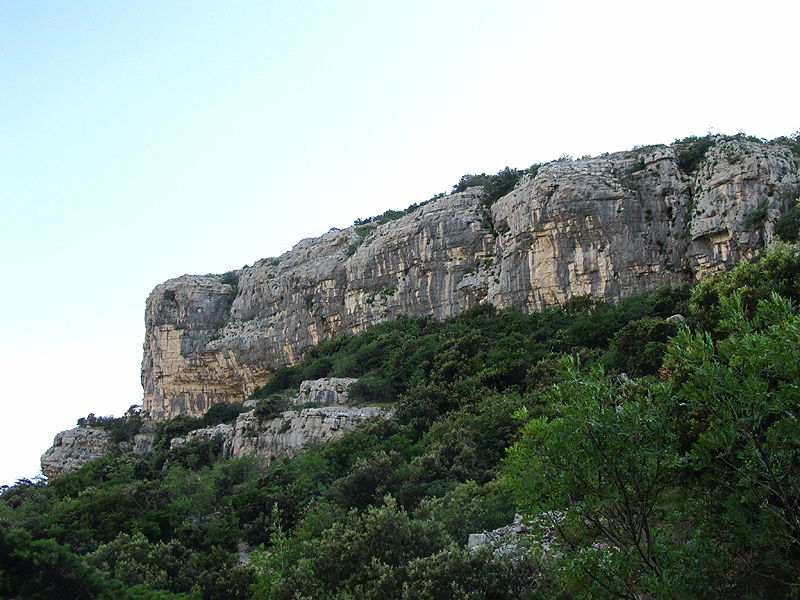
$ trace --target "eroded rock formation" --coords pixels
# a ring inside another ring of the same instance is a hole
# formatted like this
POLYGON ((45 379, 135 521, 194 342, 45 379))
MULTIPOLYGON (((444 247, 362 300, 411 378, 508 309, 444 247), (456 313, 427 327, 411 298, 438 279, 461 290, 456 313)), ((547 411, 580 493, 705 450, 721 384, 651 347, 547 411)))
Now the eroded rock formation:
POLYGON ((303 381, 300 387, 299 393, 293 400, 293 405, 306 405, 310 404, 319 405, 344 405, 348 403, 349 397, 349 386, 357 382, 357 379, 351 378, 323 378, 323 379, 303 381))
MULTIPOLYGON (((240 414, 234 423, 224 423, 211 427, 192 430, 186 436, 173 438, 170 445, 171 450, 183 446, 194 438, 211 439, 219 436, 223 442, 222 455, 226 458, 238 458, 254 454, 271 460, 294 456, 314 443, 325 443, 337 439, 368 420, 391 418, 395 411, 391 408, 369 406, 363 407, 342 406, 348 402, 348 387, 357 379, 326 378, 302 382, 299 393, 291 403, 302 408, 284 411, 278 418, 260 419, 256 413, 257 401, 251 400, 244 405, 254 409, 240 414)), ((88 427, 80 427, 58 433, 55 437, 53 446, 41 457, 42 472, 47 478, 75 471, 89 461, 103 457, 111 448, 110 436, 106 430, 88 427)), ((148 420, 143 427, 144 433, 135 434, 132 441, 120 442, 118 450, 143 456, 153 451, 154 423, 148 420)))
MULTIPOLYGON (((303 382, 298 396, 292 400, 294 405, 316 404, 321 406, 284 411, 281 416, 273 419, 260 419, 255 409, 240 414, 234 424, 223 424, 190 432, 186 437, 172 439, 171 448, 181 446, 197 437, 209 439, 219 436, 223 442, 223 455, 227 458, 237 458, 254 454, 272 460, 283 457, 292 457, 313 443, 325 443, 337 439, 367 420, 392 418, 394 409, 369 406, 365 407, 346 407, 348 385, 358 380, 330 378, 303 382)), ((250 406, 256 402, 249 401, 250 406)))
POLYGON ((92 428, 76 428, 58 433, 54 439, 53 446, 42 455, 40 462, 43 475, 49 478, 76 470, 88 461, 100 458, 106 454, 109 444, 109 436, 106 431, 92 428))
POLYGON ((480 202, 482 189, 474 188, 438 199, 392 222, 333 230, 318 238, 304 239, 281 257, 266 259, 223 278, 217 275, 179 277, 157 286, 147 300, 143 365, 144 407, 157 420, 183 413, 199 416, 217 401, 240 401, 268 380, 276 368, 297 362, 307 350, 333 335, 358 332, 375 323, 403 315, 453 316, 482 301, 531 311, 587 293, 613 301, 653 286, 693 281, 755 256, 772 242, 772 225, 798 188, 798 160, 784 143, 761 143, 741 137, 717 139, 696 170, 682 171, 676 145, 648 147, 585 160, 558 161, 542 166, 535 177, 525 177, 514 190, 486 210, 480 202))

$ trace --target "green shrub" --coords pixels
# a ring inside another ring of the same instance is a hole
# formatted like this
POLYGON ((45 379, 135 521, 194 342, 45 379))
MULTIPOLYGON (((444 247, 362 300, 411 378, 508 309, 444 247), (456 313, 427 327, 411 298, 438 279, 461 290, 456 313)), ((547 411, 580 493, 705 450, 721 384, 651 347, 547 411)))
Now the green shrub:
POLYGON ((355 404, 378 403, 384 403, 393 402, 396 398, 397 392, 391 382, 379 376, 372 375, 360 378, 357 382, 350 385, 349 390, 349 400, 355 404))
POLYGON ((716 144, 716 136, 709 134, 702 137, 690 136, 681 140, 676 140, 678 147, 678 165, 680 169, 686 173, 691 174, 695 172, 704 158, 708 150, 716 144))
POLYGON ((630 322, 624 326, 615 334, 610 346, 610 351, 605 356, 603 362, 612 369, 619 371, 623 371, 632 377, 638 377, 646 375, 656 375, 661 367, 670 338, 678 332, 678 325, 674 323, 669 323, 662 318, 646 316, 640 319, 630 322))
POLYGON ((742 263, 726 273, 705 280, 693 288, 690 301, 692 317, 703 331, 715 332, 721 317, 721 308, 722 298, 730 297, 737 289, 742 292, 743 301, 748 314, 753 315, 759 300, 766 300, 773 291, 795 302, 800 302, 800 247, 779 243, 776 247, 766 253, 759 261, 752 263, 742 263))
POLYGON ((266 398, 262 398, 258 400, 255 410, 255 416, 260 420, 270 420, 280 417, 284 411, 288 410, 292 406, 291 401, 282 394, 275 393, 266 398))
POLYGON ((781 216, 777 222, 774 231, 776 236, 783 241, 793 243, 800 241, 800 199, 798 199, 797 204, 781 216))
POLYGON ((221 275, 221 283, 235 287, 238 287, 239 277, 237 271, 229 271, 221 275))
POLYGON ((469 188, 478 186, 483 187, 482 203, 487 207, 495 203, 498 199, 512 191, 526 171, 535 174, 541 165, 534 165, 529 171, 513 169, 506 167, 494 175, 487 175, 483 173, 479 175, 473 175, 469 174, 462 176, 460 181, 453 188, 453 193, 462 192, 469 188))
POLYGON ((201 428, 214 426, 223 423, 231 423, 235 421, 239 414, 246 411, 242 403, 238 402, 229 403, 225 402, 221 402, 211 406, 201 419, 200 424, 201 428))
POLYGON ((80 428, 90 427, 105 430, 109 432, 109 440, 113 443, 129 442, 133 440, 134 436, 139 433, 143 424, 139 405, 131 405, 123 417, 116 418, 109 416, 96 417, 92 412, 86 417, 77 420, 77 426, 80 428))

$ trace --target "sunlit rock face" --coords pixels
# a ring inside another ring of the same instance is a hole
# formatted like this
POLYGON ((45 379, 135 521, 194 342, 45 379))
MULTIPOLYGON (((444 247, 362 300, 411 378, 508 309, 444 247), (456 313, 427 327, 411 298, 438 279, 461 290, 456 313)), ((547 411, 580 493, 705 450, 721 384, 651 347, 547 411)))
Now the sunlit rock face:
POLYGON ((200 415, 216 402, 241 401, 266 382, 277 367, 297 363, 307 351, 331 336, 361 331, 371 325, 403 315, 427 315, 440 319, 458 314, 480 302, 532 311, 585 293, 612 301, 654 286, 697 280, 757 255, 772 243, 772 226, 798 189, 798 162, 787 145, 720 137, 695 170, 688 174, 679 167, 678 145, 652 146, 589 159, 549 162, 486 210, 480 203, 482 189, 474 188, 433 201, 395 221, 331 231, 320 237, 302 240, 291 251, 235 272, 239 284, 224 283, 220 275, 185 276, 157 285, 147 301, 143 364, 144 408, 157 420, 181 414, 200 415))

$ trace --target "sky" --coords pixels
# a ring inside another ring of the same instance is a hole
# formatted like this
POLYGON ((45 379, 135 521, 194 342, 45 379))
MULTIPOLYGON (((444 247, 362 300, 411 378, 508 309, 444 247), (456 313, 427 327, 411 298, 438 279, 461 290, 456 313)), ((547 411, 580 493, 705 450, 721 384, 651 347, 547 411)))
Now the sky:
POLYGON ((119 416, 143 398, 140 377, 146 297, 159 282, 186 274, 222 273, 287 251, 299 240, 450 191, 463 174, 524 167, 566 156, 594 155, 709 133, 745 133, 768 139, 798 132, 796 23, 800 22, 800 5, 783 0, 758 2, 681 0, 665 3, 633 1, 406 0, 180 1, 4 0, 0 8, 0 485, 39 474, 39 456, 51 445, 54 435, 88 414, 119 416))

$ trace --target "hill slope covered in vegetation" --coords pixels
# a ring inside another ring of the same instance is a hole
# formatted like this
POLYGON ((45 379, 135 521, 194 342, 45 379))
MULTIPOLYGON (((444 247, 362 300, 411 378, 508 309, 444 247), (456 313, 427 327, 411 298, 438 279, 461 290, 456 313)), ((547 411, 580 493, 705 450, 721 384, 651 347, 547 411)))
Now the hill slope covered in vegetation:
MULTIPOLYGON (((800 388, 800 250, 781 245, 760 260, 694 286, 653 290, 612 305, 585 297, 529 314, 481 305, 453 319, 403 318, 326 342, 297 365, 283 369, 253 396, 267 400, 310 379, 327 376, 359 376, 353 395, 362 401, 394 403, 394 419, 370 423, 334 442, 270 465, 252 457, 222 461, 217 440, 201 440, 169 451, 169 439, 192 425, 183 417, 160 424, 155 452, 144 458, 118 451, 47 483, 20 481, 0 494, 0 596, 18 598, 420 598, 611 597, 789 597, 800 571, 800 469, 798 459, 800 388), (537 553, 535 538, 521 557, 466 549, 467 535, 510 523, 515 512, 550 520, 561 553, 537 553), (685 326, 666 319, 678 312, 688 317, 685 326)), ((121 442, 136 429, 140 415, 106 422, 121 442)), ((215 411, 220 419, 236 417, 234 406, 215 411)))

